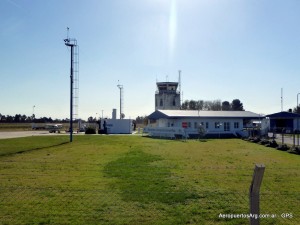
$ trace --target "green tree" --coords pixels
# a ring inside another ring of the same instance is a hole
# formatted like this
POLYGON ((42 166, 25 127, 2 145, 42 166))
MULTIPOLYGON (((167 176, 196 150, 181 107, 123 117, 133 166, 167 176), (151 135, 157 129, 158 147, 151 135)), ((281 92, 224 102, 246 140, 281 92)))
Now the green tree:
POLYGON ((223 101, 222 104, 222 111, 230 111, 231 110, 231 106, 229 102, 227 101, 223 101))
POLYGON ((191 110, 196 110, 196 101, 194 100, 190 100, 189 102, 188 109, 191 110))
POLYGON ((16 114, 14 118, 14 122, 21 122, 21 114, 16 114))
POLYGON ((189 105, 189 100, 185 100, 182 104, 181 109, 183 110, 187 110, 189 105))
POLYGON ((203 110, 204 102, 203 100, 198 100, 196 103, 196 110, 203 110))
POLYGON ((231 109, 234 111, 244 111, 243 105, 239 99, 234 99, 231 104, 231 109))
POLYGON ((221 105, 221 100, 214 100, 213 102, 212 100, 211 109, 213 111, 221 111, 222 106, 221 105))

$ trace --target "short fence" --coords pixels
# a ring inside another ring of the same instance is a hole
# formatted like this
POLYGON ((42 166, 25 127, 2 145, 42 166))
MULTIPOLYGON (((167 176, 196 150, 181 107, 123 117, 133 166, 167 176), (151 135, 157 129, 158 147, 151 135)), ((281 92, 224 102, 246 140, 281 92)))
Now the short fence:
MULTIPOLYGON (((184 173, 178 175, 175 170, 167 179, 172 181, 171 190, 164 188, 169 186, 164 181, 158 180, 161 184, 156 190, 156 181, 142 175, 143 168, 133 166, 136 179, 142 181, 133 185, 141 185, 141 189, 131 186, 122 186, 117 176, 111 178, 113 182, 108 182, 107 175, 102 175, 101 184, 96 180, 94 184, 80 189, 80 182, 95 180, 97 171, 90 171, 79 165, 75 170, 78 172, 78 179, 68 177, 68 171, 60 172, 47 170, 43 173, 35 174, 35 168, 26 168, 26 173, 13 174, 8 171, 0 173, 0 224, 127 224, 249 224, 252 218, 260 218, 260 224, 300 224, 300 193, 293 190, 277 191, 276 179, 283 179, 279 176, 271 178, 275 183, 269 181, 264 185, 265 176, 262 180, 261 190, 259 194, 260 204, 259 214, 250 214, 249 188, 254 171, 238 168, 218 168, 217 166, 209 168, 197 168, 186 172, 200 178, 194 180, 192 186, 190 181, 185 182, 184 173), (209 173, 213 170, 219 170, 221 174, 216 183, 207 184, 210 180, 209 173), (53 187, 50 182, 56 179, 70 180, 69 184, 63 183, 53 187), (239 179, 231 180, 232 170, 240 170, 239 179), (151 179, 151 183, 154 183, 153 187, 143 187, 143 180, 148 186, 147 179, 151 179), (228 188, 221 185, 224 182, 237 182, 228 188), (246 181, 248 182, 243 191, 238 187, 246 181), (23 185, 24 181, 33 180, 30 184, 23 185), (177 186, 177 182, 182 184, 177 186)), ((298 176, 292 180, 299 185, 300 181, 298 176)))

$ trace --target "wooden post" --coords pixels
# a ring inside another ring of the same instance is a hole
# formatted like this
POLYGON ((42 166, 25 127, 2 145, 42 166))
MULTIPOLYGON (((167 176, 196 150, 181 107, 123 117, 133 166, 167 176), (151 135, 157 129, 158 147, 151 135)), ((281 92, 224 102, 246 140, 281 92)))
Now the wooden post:
POLYGON ((250 198, 250 225, 259 225, 259 215, 260 211, 259 202, 259 194, 260 188, 262 181, 264 173, 265 167, 263 164, 259 165, 260 164, 256 164, 255 167, 252 182, 250 188, 249 196, 250 198))
POLYGON ((294 129, 293 136, 293 146, 295 149, 295 137, 296 133, 294 129))

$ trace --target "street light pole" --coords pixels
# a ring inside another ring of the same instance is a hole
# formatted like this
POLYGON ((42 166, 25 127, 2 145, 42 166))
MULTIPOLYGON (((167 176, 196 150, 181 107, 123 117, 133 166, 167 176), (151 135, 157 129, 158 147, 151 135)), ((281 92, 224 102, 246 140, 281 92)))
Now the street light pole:
POLYGON ((35 104, 33 107, 32 117, 32 121, 34 118, 34 112, 35 104))
POLYGON ((31 117, 32 121, 30 122, 32 122, 31 127, 32 125, 32 129, 34 129, 34 120, 35 116, 34 113, 35 105, 33 105, 32 118, 31 117))
POLYGON ((298 109, 299 105, 298 101, 298 97, 300 93, 298 93, 297 96, 297 104, 296 111, 298 114, 298 109))
POLYGON ((122 119, 122 95, 123 85, 118 84, 117 86, 120 90, 120 119, 122 119))
MULTIPOLYGON (((299 119, 297 115, 297 146, 299 146, 299 119)), ((297 93, 297 101, 296 112, 298 115, 298 109, 299 105, 298 101, 298 97, 300 93, 297 93)))

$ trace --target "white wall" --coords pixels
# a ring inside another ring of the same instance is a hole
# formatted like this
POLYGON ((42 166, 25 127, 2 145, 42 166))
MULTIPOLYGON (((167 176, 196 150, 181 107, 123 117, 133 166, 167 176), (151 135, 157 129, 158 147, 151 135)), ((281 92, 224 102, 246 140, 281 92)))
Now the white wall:
POLYGON ((182 127, 182 122, 187 122, 190 126, 185 130, 190 131, 197 131, 199 124, 203 123, 204 127, 207 131, 209 133, 231 133, 235 132, 240 131, 243 129, 243 119, 235 118, 237 119, 227 118, 216 118, 212 119, 208 118, 182 118, 178 119, 159 119, 159 127, 172 127, 172 123, 174 128, 175 127, 182 127), (224 125, 227 121, 230 125, 230 127, 229 131, 224 131, 224 125), (216 122, 221 124, 220 128, 215 128, 215 124, 216 122), (238 128, 234 128, 234 124, 236 121, 238 124, 238 128), (206 128, 206 123, 208 123, 208 128, 206 128), (196 122, 196 126, 195 128, 195 124, 196 122))
POLYGON ((131 134, 133 131, 133 124, 131 119, 106 119, 106 125, 108 134, 131 134))

